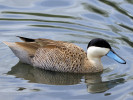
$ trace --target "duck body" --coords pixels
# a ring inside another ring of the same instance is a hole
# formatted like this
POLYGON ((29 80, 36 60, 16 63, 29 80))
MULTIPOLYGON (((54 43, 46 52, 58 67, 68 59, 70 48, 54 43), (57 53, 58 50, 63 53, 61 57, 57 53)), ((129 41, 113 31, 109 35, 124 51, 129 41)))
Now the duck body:
MULTIPOLYGON (((101 57, 106 54, 104 54, 103 50, 100 50, 100 56, 99 53, 97 57, 94 56, 96 55, 93 55, 97 53, 90 52, 93 48, 90 49, 90 51, 87 50, 87 53, 81 48, 80 47, 75 45, 75 44, 70 43, 61 41, 56 41, 48 39, 33 39, 21 37, 19 37, 20 39, 24 41, 25 42, 17 42, 13 43, 9 42, 3 42, 7 45, 8 45, 15 55, 19 58, 21 62, 29 64, 33 66, 47 70, 63 72, 83 73, 92 73, 99 72, 103 71, 103 67, 101 61, 101 57), (89 52, 90 54, 86 54, 89 52)), ((110 52, 109 51, 108 47, 106 50, 106 53, 110 52)), ((91 45, 90 43, 89 45, 91 45)), ((96 51, 95 49, 94 51, 96 51)))

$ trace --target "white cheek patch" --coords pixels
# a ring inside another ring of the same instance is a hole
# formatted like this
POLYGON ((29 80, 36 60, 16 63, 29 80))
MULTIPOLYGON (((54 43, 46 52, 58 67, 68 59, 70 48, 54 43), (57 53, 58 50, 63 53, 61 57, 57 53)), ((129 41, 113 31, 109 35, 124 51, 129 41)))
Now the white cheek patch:
POLYGON ((109 48, 104 48, 92 46, 91 48, 90 46, 87 50, 87 56, 90 57, 101 57, 106 55, 110 50, 109 48))

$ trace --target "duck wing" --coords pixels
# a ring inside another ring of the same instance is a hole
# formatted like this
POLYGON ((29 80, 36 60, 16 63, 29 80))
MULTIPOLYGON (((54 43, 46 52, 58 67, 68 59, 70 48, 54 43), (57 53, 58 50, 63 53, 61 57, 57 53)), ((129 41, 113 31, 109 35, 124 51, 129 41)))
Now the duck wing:
POLYGON ((86 54, 83 49, 71 43, 68 43, 60 41, 51 42, 51 41, 47 43, 46 41, 44 42, 41 41, 41 47, 37 49, 37 51, 35 53, 33 58, 31 59, 33 66, 36 66, 43 69, 55 71, 68 72, 78 72, 83 68, 80 66, 84 64, 84 59, 86 58, 86 54))

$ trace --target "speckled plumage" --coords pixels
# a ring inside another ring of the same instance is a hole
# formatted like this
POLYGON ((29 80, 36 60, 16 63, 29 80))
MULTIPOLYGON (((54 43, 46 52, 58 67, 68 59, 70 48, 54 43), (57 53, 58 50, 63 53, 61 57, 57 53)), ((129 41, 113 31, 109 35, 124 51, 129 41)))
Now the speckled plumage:
POLYGON ((25 42, 17 42, 13 43, 5 42, 11 49, 14 53, 22 62, 30 64, 36 67, 37 67, 48 70, 64 72, 84 73, 99 72, 103 70, 103 67, 101 66, 96 66, 90 62, 90 61, 87 57, 87 55, 85 51, 81 48, 77 46, 74 44, 66 42, 61 41, 57 41, 46 39, 30 39, 22 37, 19 37, 25 42))

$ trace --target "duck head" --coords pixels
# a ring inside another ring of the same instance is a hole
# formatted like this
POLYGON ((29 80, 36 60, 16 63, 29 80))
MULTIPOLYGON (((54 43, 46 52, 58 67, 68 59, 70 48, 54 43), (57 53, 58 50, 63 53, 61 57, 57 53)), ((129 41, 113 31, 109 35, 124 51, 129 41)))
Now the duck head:
POLYGON ((116 54, 112 48, 111 47, 109 43, 105 40, 100 38, 96 38, 96 39, 91 40, 88 45, 87 48, 87 55, 88 59, 94 59, 101 58, 103 56, 107 56, 122 64, 126 64, 126 61, 117 54, 116 54))

